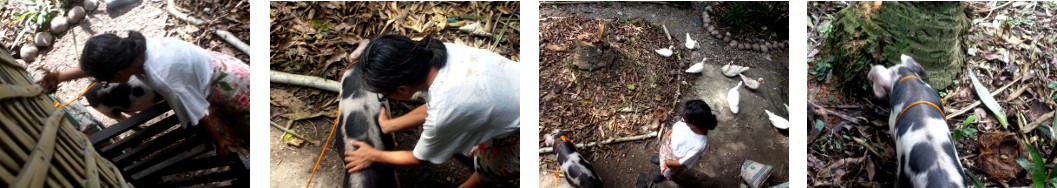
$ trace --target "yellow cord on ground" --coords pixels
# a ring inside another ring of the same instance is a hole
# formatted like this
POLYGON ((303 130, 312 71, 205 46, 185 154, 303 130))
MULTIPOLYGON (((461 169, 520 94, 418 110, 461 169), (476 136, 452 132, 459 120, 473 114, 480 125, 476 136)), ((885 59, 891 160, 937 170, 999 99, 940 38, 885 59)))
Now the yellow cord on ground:
POLYGON ((339 117, 334 119, 334 123, 331 130, 329 136, 328 134, 327 140, 322 151, 317 160, 310 176, 308 183, 306 183, 306 188, 308 188, 311 182, 314 177, 314 174, 325 152, 336 127, 339 118, 340 118, 338 109, 335 112, 335 117, 339 117))
POLYGON ((59 108, 63 108, 67 106, 72 103, 72 102, 77 100, 83 96, 86 92, 96 84, 99 82, 93 82, 89 87, 84 90, 81 94, 76 97, 77 98, 72 99, 64 105, 59 106, 60 102, 57 98, 53 102, 54 106, 58 107, 59 108))

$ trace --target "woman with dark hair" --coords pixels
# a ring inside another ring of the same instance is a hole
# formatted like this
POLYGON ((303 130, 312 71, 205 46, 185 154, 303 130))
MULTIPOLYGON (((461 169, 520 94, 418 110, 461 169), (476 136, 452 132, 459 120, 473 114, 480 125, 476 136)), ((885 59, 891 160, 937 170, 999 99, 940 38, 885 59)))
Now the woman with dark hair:
POLYGON ((422 126, 421 136, 412 151, 385 151, 375 150, 365 143, 354 141, 350 143, 360 149, 345 152, 346 169, 351 173, 367 167, 375 162, 399 165, 419 165, 426 161, 439 164, 456 155, 472 156, 475 173, 459 187, 473 187, 479 183, 516 179, 519 175, 519 139, 520 119, 518 63, 486 50, 457 44, 445 43, 429 38, 416 42, 405 36, 397 35, 383 35, 372 39, 359 59, 358 66, 366 83, 376 92, 393 99, 410 100, 415 93, 420 92, 426 95, 427 103, 400 117, 391 118, 384 107, 378 118, 382 132, 388 133, 422 126))
MULTIPOLYGON (((223 122, 225 126, 238 126, 248 128, 249 86, 249 70, 246 64, 233 57, 217 52, 208 51, 191 43, 171 38, 154 38, 148 39, 138 32, 128 31, 128 37, 123 38, 111 33, 94 36, 88 40, 81 55, 79 67, 67 70, 49 73, 36 82, 50 93, 54 92, 58 83, 86 77, 93 77, 96 81, 104 83, 104 87, 110 82, 119 83, 127 82, 133 76, 152 88, 166 100, 184 127, 194 126, 201 124, 217 141, 219 154, 226 155, 228 146, 236 145, 220 135, 214 124, 223 122)), ((235 135, 248 135, 248 131, 241 131, 235 135)))

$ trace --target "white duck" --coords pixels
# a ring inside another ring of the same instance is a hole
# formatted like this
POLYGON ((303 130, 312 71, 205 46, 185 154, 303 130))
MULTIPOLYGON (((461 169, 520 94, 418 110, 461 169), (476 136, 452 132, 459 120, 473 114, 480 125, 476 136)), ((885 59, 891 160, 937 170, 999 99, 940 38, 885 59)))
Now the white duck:
POLYGON ((670 45, 667 49, 658 49, 654 51, 664 57, 670 57, 673 53, 672 48, 673 50, 673 46, 670 45))
POLYGON ((733 61, 732 61, 727 65, 721 67, 721 70, 725 76, 730 77, 734 77, 745 71, 749 69, 749 67, 734 65, 733 61))
POLYGON ((686 33, 686 39, 685 46, 686 48, 691 50, 696 49, 700 46, 698 46, 699 43, 691 38, 689 34, 690 33, 686 33))
POLYGON ((728 91, 727 100, 730 109, 732 113, 737 114, 739 110, 738 103, 739 105, 740 95, 737 89, 742 86, 743 82, 739 82, 739 84, 733 88, 728 91))
POLYGON ((753 90, 757 89, 760 85, 760 84, 764 82, 764 78, 760 78, 756 80, 754 80, 743 75, 744 74, 739 74, 739 75, 745 84, 746 87, 753 90))
POLYGON ((786 119, 782 117, 776 115, 769 111, 765 109, 765 112, 768 116, 773 126, 779 129, 788 129, 789 125, 789 121, 786 119))
POLYGON ((699 62, 693 65, 684 72, 694 74, 700 73, 703 69, 703 62, 707 60, 707 56, 706 58, 704 58, 699 62))

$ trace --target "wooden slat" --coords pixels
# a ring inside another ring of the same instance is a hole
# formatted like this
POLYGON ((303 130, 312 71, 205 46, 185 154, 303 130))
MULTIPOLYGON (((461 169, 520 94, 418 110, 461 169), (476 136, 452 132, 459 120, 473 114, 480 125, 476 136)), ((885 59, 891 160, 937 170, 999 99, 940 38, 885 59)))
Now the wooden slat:
POLYGON ((0 63, 2 63, 7 66, 13 67, 20 68, 20 70, 24 70, 26 68, 16 62, 10 52, 5 48, 1 50, 0 51, 0 63))
POLYGON ((144 123, 165 112, 170 110, 171 108, 166 102, 162 102, 149 109, 140 112, 118 123, 89 136, 90 139, 94 146, 99 147, 101 142, 114 137, 132 128, 144 123))
MULTIPOLYGON (((97 188, 101 187, 100 184, 99 171, 98 173, 99 168, 97 165, 96 155, 94 155, 94 151, 90 150, 82 150, 82 152, 88 154, 83 155, 85 161, 86 171, 86 177, 88 177, 88 181, 86 182, 85 187, 92 188, 97 188)), ((85 145, 84 149, 91 149, 89 142, 83 142, 85 145)))
POLYGON ((138 147, 143 141, 155 136, 156 136, 164 131, 178 125, 174 125, 178 120, 176 116, 170 116, 154 124, 136 132, 118 141, 100 149, 100 154, 105 157, 112 159, 126 150, 138 147))
POLYGON ((177 143, 181 140, 186 140, 209 139, 211 138, 202 138, 201 134, 195 134, 192 129, 178 129, 157 137, 149 142, 131 149, 111 159, 116 164, 124 164, 131 159, 139 159, 159 150, 177 143))
POLYGON ((192 171, 196 171, 220 167, 230 167, 232 171, 242 170, 245 171, 245 168, 237 155, 230 155, 224 156, 214 155, 212 156, 197 158, 181 162, 177 165, 160 172, 156 173, 159 176, 168 176, 192 171))
MULTIPOLYGON (((162 170, 176 163, 177 162, 189 159, 206 152, 213 148, 206 146, 210 143, 199 143, 193 148, 189 150, 180 153, 174 156, 163 161, 151 160, 152 159, 144 160, 145 164, 154 164, 149 167, 130 176, 134 179, 138 179, 150 175, 155 172, 162 170)), ((157 159, 162 159, 160 158, 153 158, 160 156, 156 155, 150 158, 157 159)))
POLYGON ((50 161, 52 157, 56 133, 58 129, 63 114, 63 110, 55 110, 49 117, 42 135, 36 146, 30 156, 30 161, 24 166, 17 176, 13 187, 42 187, 44 184, 46 169, 50 169, 50 161))
POLYGON ((232 180, 236 180, 240 175, 234 171, 224 171, 226 172, 213 173, 211 174, 194 177, 185 178, 172 181, 168 181, 161 184, 165 186, 180 187, 212 183, 232 180))
MULTIPOLYGON (((73 187, 68 176, 63 176, 66 175, 61 172, 62 168, 61 168, 52 167, 47 169, 49 174, 48 177, 46 177, 49 182, 54 181, 54 184, 57 184, 61 186, 57 186, 59 187, 73 187)), ((53 183, 48 183, 51 184, 53 183)))
POLYGON ((18 85, 0 84, 0 100, 12 98, 19 98, 34 97, 43 93, 43 90, 37 85, 18 85))

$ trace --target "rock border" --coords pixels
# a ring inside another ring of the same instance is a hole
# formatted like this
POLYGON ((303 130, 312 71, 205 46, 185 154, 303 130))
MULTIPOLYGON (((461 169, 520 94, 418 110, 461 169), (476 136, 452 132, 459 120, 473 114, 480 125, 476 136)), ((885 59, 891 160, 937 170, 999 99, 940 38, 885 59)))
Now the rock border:
POLYGON ((785 50, 788 46, 788 40, 778 41, 768 41, 764 39, 740 39, 733 39, 730 32, 724 32, 717 28, 713 24, 713 19, 708 12, 712 10, 712 5, 707 5, 702 13, 702 26, 706 29, 706 33, 716 39, 728 44, 728 47, 735 48, 741 50, 749 50, 767 53, 771 51, 785 50))
MULTIPOLYGON (((52 45, 56 37, 72 28, 77 24, 84 20, 86 14, 98 8, 99 0, 83 0, 83 6, 74 6, 64 12, 66 15, 56 15, 47 26, 50 27, 44 31, 39 31, 33 34, 33 40, 26 40, 19 51, 19 58, 28 65, 34 63, 40 51, 52 45)), ((45 27, 43 24, 38 27, 45 27)))

